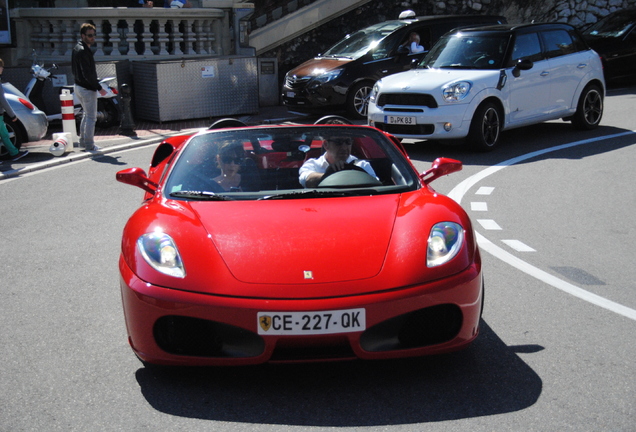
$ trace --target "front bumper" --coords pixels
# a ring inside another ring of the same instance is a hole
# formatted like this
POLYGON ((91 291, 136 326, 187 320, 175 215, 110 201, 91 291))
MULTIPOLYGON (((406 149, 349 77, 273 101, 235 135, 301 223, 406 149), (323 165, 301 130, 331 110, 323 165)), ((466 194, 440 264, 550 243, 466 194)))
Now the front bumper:
POLYGON ((477 337, 482 306, 483 290, 480 263, 474 263, 462 272, 445 279, 417 286, 351 297, 297 300, 278 300, 251 298, 235 298, 180 291, 148 284, 135 276, 120 258, 121 288, 124 311, 130 345, 141 360, 154 364, 199 366, 244 365, 272 362, 287 362, 356 359, 381 359, 427 355, 453 351, 465 347, 477 337), (325 335, 280 336, 258 334, 257 313, 264 311, 318 311, 348 309, 364 307, 366 314, 366 331, 325 335))
POLYGON ((311 87, 311 83, 302 87, 293 87, 283 86, 282 95, 281 94, 283 103, 289 110, 303 112, 318 112, 323 111, 327 108, 340 108, 345 106, 346 100, 346 88, 342 88, 328 84, 311 87))
POLYGON ((466 104, 441 105, 435 108, 421 107, 388 107, 381 108, 370 102, 368 109, 368 124, 381 130, 389 133, 399 138, 428 139, 436 140, 464 138, 468 135, 472 118, 472 105, 466 104), (416 125, 388 124, 388 116, 416 117, 416 125), (445 125, 450 125, 450 130, 445 129, 445 125))

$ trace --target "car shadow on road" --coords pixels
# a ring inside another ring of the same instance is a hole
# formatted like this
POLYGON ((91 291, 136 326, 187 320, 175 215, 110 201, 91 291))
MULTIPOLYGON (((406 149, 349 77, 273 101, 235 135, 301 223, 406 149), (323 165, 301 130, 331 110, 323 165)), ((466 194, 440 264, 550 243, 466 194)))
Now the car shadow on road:
POLYGON ((358 361, 335 363, 286 364, 225 368, 198 368, 140 369, 135 373, 142 393, 150 405, 158 411, 176 416, 226 422, 334 427, 351 427, 407 424, 444 421, 514 412, 532 406, 542 393, 542 379, 516 354, 537 352, 544 349, 538 345, 508 347, 482 320, 481 333, 469 349, 451 354, 411 359, 372 362, 358 361))
POLYGON ((459 142, 455 142, 451 144, 439 141, 435 142, 430 141, 412 142, 405 144, 405 148, 412 160, 431 161, 440 156, 453 158, 461 160, 466 165, 474 165, 491 166, 513 158, 537 152, 542 152, 558 146, 566 146, 573 143, 581 143, 574 149, 570 148, 560 152, 548 152, 534 158, 525 160, 519 163, 531 163, 537 159, 558 158, 578 159, 588 156, 609 152, 634 144, 634 131, 610 126, 602 126, 592 131, 577 131, 568 123, 557 120, 503 132, 500 146, 493 151, 488 153, 473 152, 467 144, 459 142))

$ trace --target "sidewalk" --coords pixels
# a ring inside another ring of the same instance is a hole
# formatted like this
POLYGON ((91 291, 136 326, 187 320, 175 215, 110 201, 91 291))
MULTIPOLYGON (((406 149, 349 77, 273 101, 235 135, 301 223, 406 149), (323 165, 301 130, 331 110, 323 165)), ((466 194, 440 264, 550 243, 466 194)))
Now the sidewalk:
MULTIPOLYGON (((31 172, 74 161, 112 152, 123 149, 158 143, 167 137, 190 132, 209 127, 217 119, 203 118, 202 119, 186 120, 158 123, 141 120, 135 121, 134 136, 119 135, 119 125, 109 129, 95 129, 95 143, 103 149, 97 153, 90 153, 76 148, 74 152, 68 152, 58 158, 49 153, 49 148, 53 142, 52 135, 59 132, 63 132, 61 123, 53 123, 49 125, 47 134, 42 140, 23 144, 22 149, 28 149, 30 154, 15 162, 4 160, 0 165, 0 180, 18 176, 31 172)), ((313 123, 316 119, 312 116, 304 117, 300 115, 289 113, 284 106, 273 106, 271 107, 262 107, 257 114, 238 116, 234 117, 249 125, 268 124, 274 124, 287 122, 306 123, 313 123)))

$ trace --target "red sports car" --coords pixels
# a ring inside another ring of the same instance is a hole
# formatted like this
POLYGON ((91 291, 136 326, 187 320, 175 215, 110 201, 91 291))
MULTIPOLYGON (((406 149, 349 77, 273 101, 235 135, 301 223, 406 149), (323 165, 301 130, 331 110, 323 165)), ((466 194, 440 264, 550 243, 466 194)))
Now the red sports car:
POLYGON ((147 173, 139 167, 119 171, 116 180, 142 188, 146 192, 141 206, 124 227, 119 264, 123 304, 130 346, 144 363, 170 365, 245 365, 258 363, 352 359, 382 359, 443 353, 463 348, 477 338, 483 302, 483 285, 480 254, 469 217, 457 203, 428 186, 437 177, 461 170, 461 162, 440 158, 422 175, 416 171, 396 138, 368 126, 335 125, 283 126, 228 127, 167 139, 157 147, 147 173))

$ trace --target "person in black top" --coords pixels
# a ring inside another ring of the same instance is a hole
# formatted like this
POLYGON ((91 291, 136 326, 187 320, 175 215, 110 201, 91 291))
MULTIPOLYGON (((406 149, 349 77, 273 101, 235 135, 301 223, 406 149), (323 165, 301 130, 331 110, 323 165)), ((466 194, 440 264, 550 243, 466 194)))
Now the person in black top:
POLYGON ((97 151, 101 149, 94 144, 94 132, 97 115, 97 94, 105 95, 106 91, 102 87, 98 80, 94 58, 90 46, 95 43, 96 29, 94 25, 89 23, 83 23, 80 28, 80 40, 74 48, 72 54, 72 70, 75 82, 75 92, 82 106, 84 113, 80 127, 80 133, 79 144, 84 147, 86 151, 97 151))

